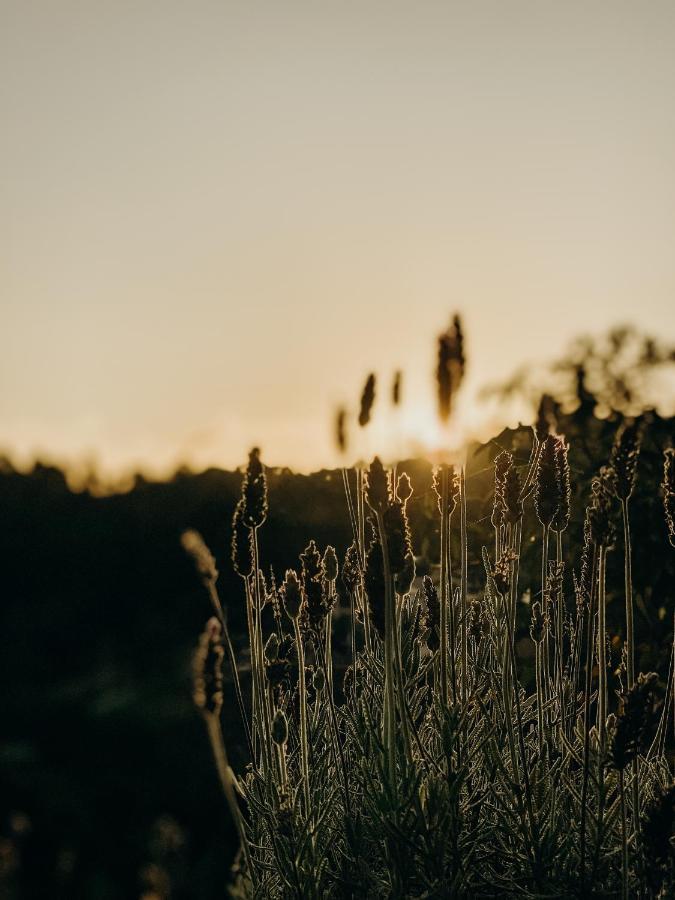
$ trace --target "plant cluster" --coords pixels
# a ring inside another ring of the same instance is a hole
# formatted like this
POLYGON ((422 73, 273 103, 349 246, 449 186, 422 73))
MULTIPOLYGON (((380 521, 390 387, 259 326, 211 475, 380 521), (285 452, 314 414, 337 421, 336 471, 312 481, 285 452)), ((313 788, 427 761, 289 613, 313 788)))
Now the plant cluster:
MULTIPOLYGON (((206 721, 221 782, 242 843, 231 893, 239 897, 356 898, 673 896, 675 867, 671 840, 675 794, 667 746, 672 730, 673 665, 660 710, 662 684, 654 673, 635 675, 629 502, 637 485, 642 423, 626 421, 617 435, 608 464, 597 473, 584 514, 584 547, 574 579, 575 603, 566 595, 565 571, 573 569, 564 536, 572 514, 568 445, 542 407, 533 430, 529 463, 521 467, 507 451, 496 457, 493 511, 494 546, 483 546, 483 590, 469 594, 465 466, 442 463, 434 475, 441 551, 434 577, 417 578, 408 510, 414 492, 408 475, 386 468, 379 459, 342 473, 354 539, 340 567, 333 547, 321 551, 312 540, 280 584, 263 576, 257 541, 267 513, 265 474, 258 451, 252 451, 233 525, 232 559, 245 593, 251 662, 251 704, 245 705, 212 556, 193 531, 183 539, 210 594, 214 610, 195 655, 195 700, 206 721), (623 551, 625 574, 625 685, 617 698, 609 695, 605 587, 607 553, 623 551), (228 764, 220 722, 225 654, 228 660, 251 756, 247 770, 236 776, 228 764), (541 528, 541 582, 535 585, 519 584, 525 507, 532 502, 541 528), (529 587, 536 682, 532 689, 524 682, 515 639, 516 611, 529 587), (333 618, 339 602, 350 623, 350 660, 342 669, 332 651, 333 618), (459 515, 459 554, 453 559, 450 523, 459 515), (272 606, 274 630, 263 629, 263 608, 272 606)), ((462 328, 457 317, 440 340, 437 372, 440 417, 447 420, 465 368, 462 328)), ((666 453, 663 487, 667 526, 672 536, 673 455, 666 453)), ((358 422, 367 427, 375 396, 375 378, 370 375, 363 393, 358 422)), ((345 412, 338 414, 339 448, 345 449, 345 412)))

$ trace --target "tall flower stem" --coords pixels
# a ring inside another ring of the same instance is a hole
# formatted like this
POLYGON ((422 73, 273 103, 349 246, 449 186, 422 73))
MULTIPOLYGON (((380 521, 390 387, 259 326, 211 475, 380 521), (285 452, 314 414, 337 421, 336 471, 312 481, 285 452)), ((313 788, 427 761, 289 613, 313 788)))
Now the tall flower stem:
POLYGON ((538 640, 535 644, 535 666, 536 682, 537 702, 538 740, 539 754, 542 755, 543 751, 544 725, 544 696, 543 683, 544 677, 543 673, 542 650, 542 642, 538 640))
POLYGON ((293 621, 298 661, 298 677, 299 699, 301 767, 306 818, 309 818, 310 812, 308 731, 307 726, 307 697, 305 673, 305 661, 304 648, 297 616, 293 621))
MULTIPOLYGON (((633 551, 630 535, 630 521, 628 517, 628 498, 621 499, 621 516, 623 523, 624 574, 626 596, 626 678, 629 691, 635 683, 635 635, 633 623, 633 551)), ((640 826, 640 762, 637 752, 631 766, 631 802, 633 809, 633 829, 637 832, 640 826)))
MULTIPOLYGON (((358 544, 360 559, 361 572, 365 572, 365 556, 366 552, 365 543, 365 507, 364 484, 364 470, 359 466, 356 471, 357 481, 357 504, 358 544)), ((364 640, 366 651, 369 655, 372 651, 372 646, 370 626, 370 618, 368 610, 368 599, 362 584, 358 589, 360 593, 361 609, 363 614, 364 640)))
POLYGON ((605 824, 604 820, 606 792, 605 777, 605 755, 607 743, 607 699, 608 701, 606 646, 606 603, 605 592, 606 570, 606 547, 601 545, 599 549, 598 562, 598 666, 599 670, 598 715, 599 750, 598 759, 598 819, 592 881, 594 882, 601 852, 605 824))
POLYGON ((586 650, 586 662, 583 721, 584 725, 583 768, 580 816, 580 871, 583 896, 585 881, 586 833, 588 786, 590 773, 590 707, 592 683, 595 612, 596 582, 595 578, 598 554, 597 545, 593 549, 591 576, 591 593, 587 621, 586 650))
POLYGON ((628 507, 628 500, 624 498, 621 502, 624 536, 624 565, 625 587, 626 623, 626 651, 627 683, 628 691, 632 688, 635 680, 634 663, 635 650, 634 645, 634 628, 632 586, 632 551, 628 507))
POLYGON ((629 896, 628 873, 628 847, 626 806, 625 797, 625 782, 623 768, 619 772, 619 785, 620 795, 621 817, 622 858, 622 900, 628 900, 629 896))
POLYGON ((460 554, 461 558, 460 593, 461 641, 462 687, 461 699, 465 705, 468 697, 468 623, 467 618, 468 600, 468 553, 466 479, 465 468, 463 464, 460 471, 460 531, 461 535, 460 554))
POLYGON ((445 709, 448 704, 448 599, 447 555, 446 544, 448 535, 446 527, 448 500, 448 473, 447 466, 443 465, 441 469, 441 510, 440 533, 440 682, 441 701, 445 709))
MULTIPOLYGON (((633 687, 635 680, 634 660, 635 656, 633 602, 632 575, 632 548, 628 504, 628 498, 622 498, 621 503, 624 538, 624 566, 625 588, 626 624, 626 656, 627 686, 629 690, 633 687)), ((633 829, 637 832, 640 820, 639 793, 639 759, 637 753, 632 762, 631 800, 632 806, 633 829)))
POLYGON ((244 579, 245 586, 247 621, 249 636, 249 646, 251 666, 251 691, 252 699, 251 724, 253 751, 253 762, 257 765, 257 747, 259 726, 257 713, 258 709, 258 671, 257 673, 256 634, 253 613, 253 599, 250 586, 250 577, 244 579))
POLYGON ((457 632, 456 623, 456 601, 455 592, 453 588, 451 542, 452 513, 450 513, 447 520, 446 558, 448 589, 448 611, 449 645, 450 680, 452 701, 455 705, 457 701, 456 643, 457 632))
POLYGON ((333 671, 332 648, 332 617, 333 613, 331 608, 326 617, 325 630, 325 656, 326 664, 324 669, 328 688, 331 698, 333 695, 333 671))
POLYGON ((403 735, 405 755, 408 762, 411 766, 413 762, 412 755, 412 743, 409 722, 412 718, 409 709, 405 691, 406 684, 401 645, 400 625, 395 611, 394 619, 395 627, 394 644, 396 679, 401 725, 403 735))
POLYGON ((601 745, 605 743, 607 708, 607 671, 606 648, 606 614, 605 591, 606 569, 606 550, 605 546, 600 546, 598 556, 598 658, 599 678, 598 701, 598 728, 601 745))
MULTIPOLYGON (((565 725, 564 689, 564 592, 562 578, 560 574, 561 582, 556 598, 556 673, 559 720, 560 727, 564 733, 565 725)), ((562 530, 556 530, 556 564, 559 574, 562 570, 563 561, 562 550, 562 530)))
POLYGON ((259 554, 257 528, 253 528, 253 558, 254 564, 253 581, 255 608, 255 639, 256 645, 255 649, 258 684, 258 707, 264 759, 267 767, 271 769, 272 759, 270 750, 271 740, 271 723, 264 685, 264 667, 262 625, 262 599, 260 589, 259 564, 259 554))
POLYGON ((257 635, 257 617, 254 612, 255 600, 249 578, 246 583, 248 617, 250 618, 249 628, 251 633, 251 657, 253 709, 253 735, 254 749, 260 749, 259 758, 253 758, 256 765, 263 764, 266 769, 270 764, 265 723, 267 718, 264 695, 262 665, 261 661, 262 653, 259 649, 257 635))
POLYGON ((349 471, 345 466, 342 469, 343 484, 345 492, 350 520, 354 539, 358 548, 360 535, 359 533, 357 516, 355 512, 352 499, 351 488, 349 482, 349 471))
POLYGON ((546 623, 548 623, 545 629, 543 657, 544 679, 544 696, 547 701, 550 694, 550 622, 549 593, 547 588, 548 555, 549 533, 549 525, 543 525, 542 532, 541 583, 542 609, 546 623))
POLYGON ((395 790, 396 764, 396 730, 394 674, 394 649, 395 645, 393 581, 390 568, 387 541, 382 512, 378 510, 376 514, 382 549, 385 585, 385 639, 384 643, 385 659, 385 681, 384 685, 385 701, 383 724, 383 742, 386 749, 388 772, 391 787, 395 790))

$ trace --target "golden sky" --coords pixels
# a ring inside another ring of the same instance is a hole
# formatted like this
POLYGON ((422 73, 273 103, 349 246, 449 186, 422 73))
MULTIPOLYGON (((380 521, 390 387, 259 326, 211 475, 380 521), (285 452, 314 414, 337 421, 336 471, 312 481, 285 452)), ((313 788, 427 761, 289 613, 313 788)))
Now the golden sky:
POLYGON ((6 0, 0 11, 0 298, 0 445, 25 459, 37 451, 62 459, 95 457, 107 471, 138 463, 156 472, 186 458, 197 464, 238 465, 252 443, 259 443, 268 462, 310 467, 331 460, 331 417, 336 403, 355 400, 367 371, 407 370, 407 419, 430 421, 434 336, 455 309, 462 312, 468 336, 472 387, 505 375, 524 362, 554 356, 579 331, 599 332, 618 321, 635 321, 644 329, 675 339, 675 4, 671 2, 472 0, 468 2, 191 2, 6 0))

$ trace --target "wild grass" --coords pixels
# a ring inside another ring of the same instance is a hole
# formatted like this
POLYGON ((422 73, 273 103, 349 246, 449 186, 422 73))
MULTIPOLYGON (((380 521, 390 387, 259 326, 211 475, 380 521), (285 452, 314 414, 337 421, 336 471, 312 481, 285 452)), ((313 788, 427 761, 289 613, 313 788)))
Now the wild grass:
MULTIPOLYGON (((542 408, 533 431, 528 463, 521 467, 507 451, 495 459, 494 542, 482 547, 482 591, 469 593, 466 478, 463 465, 440 464, 435 475, 441 553, 433 577, 417 578, 408 515, 413 489, 407 474, 386 468, 376 457, 369 466, 342 471, 353 541, 340 568, 332 546, 321 552, 312 540, 280 584, 263 578, 257 538, 268 514, 265 472, 258 451, 252 451, 233 525, 233 565, 241 577, 250 649, 251 703, 246 705, 212 555, 193 531, 184 536, 214 608, 195 657, 195 699, 206 721, 220 780, 241 841, 230 892, 237 897, 283 898, 444 897, 667 897, 675 892, 672 840, 674 797, 672 762, 666 750, 672 731, 673 664, 665 679, 635 672, 630 499, 638 488, 642 424, 627 421, 618 432, 610 459, 595 476, 585 510, 572 510, 567 444, 542 408), (610 551, 624 555, 625 631, 621 693, 609 694, 606 614, 606 562, 610 551), (229 767, 220 721, 223 699, 222 665, 227 654, 251 762, 237 775, 229 767), (533 503, 539 525, 541 571, 539 583, 521 584, 524 508, 533 503), (517 610, 527 589, 532 598, 530 635, 535 657, 535 684, 526 681, 516 645, 517 610), (332 651, 333 614, 340 594, 349 619, 349 659, 346 670, 332 651), (584 516, 584 544, 580 558, 566 544, 567 526, 574 515, 584 516), (451 558, 451 526, 459 519, 459 559, 451 558), (263 609, 273 608, 273 629, 263 629, 263 609), (657 686, 666 683, 665 700, 655 714, 657 686)), ((439 416, 447 421, 463 376, 465 351, 458 319, 438 342, 439 416)), ((672 451, 666 452, 664 474, 664 553, 670 552, 675 491, 672 451)), ((375 394, 375 381, 369 377, 361 403, 360 425, 367 426, 375 394)), ((345 412, 338 417, 338 444, 346 448, 345 412)))

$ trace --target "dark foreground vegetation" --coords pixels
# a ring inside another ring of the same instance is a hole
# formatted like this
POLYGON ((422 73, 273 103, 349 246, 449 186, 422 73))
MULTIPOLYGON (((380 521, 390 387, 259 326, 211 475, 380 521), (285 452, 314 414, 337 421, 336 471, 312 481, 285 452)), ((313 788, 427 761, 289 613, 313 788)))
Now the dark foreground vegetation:
MULTIPOLYGON (((240 839, 226 804, 204 725, 223 701, 220 721, 231 768, 246 779, 243 829, 250 862, 239 856, 240 891, 254 883, 262 896, 377 896, 446 896, 449 884, 468 895, 531 892, 553 896, 636 894, 657 895, 672 876, 669 809, 664 804, 653 847, 660 857, 648 859, 644 827, 669 786, 672 727, 662 726, 672 642, 675 551, 669 546, 662 487, 664 452, 673 442, 673 421, 645 415, 631 504, 634 673, 659 673, 627 701, 625 574, 621 507, 612 484, 591 485, 608 460, 622 417, 597 418, 587 387, 579 379, 576 411, 546 425, 569 444, 570 517, 563 530, 563 573, 546 565, 542 595, 542 506, 534 491, 525 497, 522 518, 495 503, 495 461, 534 483, 547 436, 527 428, 502 433, 486 446, 469 448, 465 476, 465 510, 450 469, 436 474, 424 460, 399 463, 412 486, 380 476, 380 501, 372 497, 378 467, 363 478, 360 508, 352 480, 353 525, 340 471, 303 476, 268 469, 265 525, 255 529, 265 582, 250 581, 251 609, 268 597, 251 653, 245 581, 230 565, 233 514, 242 492, 242 472, 179 473, 167 484, 137 480, 131 492, 104 497, 69 491, 63 473, 43 466, 21 475, 6 461, 0 474, 0 677, 0 897, 222 897, 240 839), (207 679, 201 715, 192 702, 192 648, 213 607, 179 540, 185 528, 197 529, 218 561, 217 591, 226 607, 256 764, 251 771, 246 734, 227 664, 222 699, 207 679), (399 501, 407 521, 397 563, 384 564, 377 516, 399 501), (585 511, 611 493, 604 524, 614 535, 595 533, 590 582, 582 583, 585 511), (343 562, 355 532, 365 578, 344 572, 343 562), (622 754, 617 732, 631 702, 640 709, 622 754), (643 787, 636 817, 633 770, 638 757, 643 787), (298 573, 299 619, 293 618, 293 579, 288 568, 298 573), (588 623, 594 655, 586 691, 588 623), (587 809, 582 863, 579 828, 581 808, 587 809), (298 662, 300 645, 308 666, 301 691, 298 662), (371 807, 372 783, 389 786, 371 807), (405 569, 410 549, 415 557, 415 581, 405 569), (325 642, 327 620, 331 622, 330 665, 325 642), (454 497, 453 518, 438 513, 454 497), (485 852, 488 823, 495 858, 485 852), (334 546, 338 571, 324 550, 334 546), (385 612, 397 595, 395 619, 385 612), (442 632, 453 642, 442 653, 442 632), (513 861, 499 863, 510 846, 513 861), (605 651, 602 679, 597 655, 605 651)), ((550 521, 548 560, 557 562, 555 529, 550 521)))

